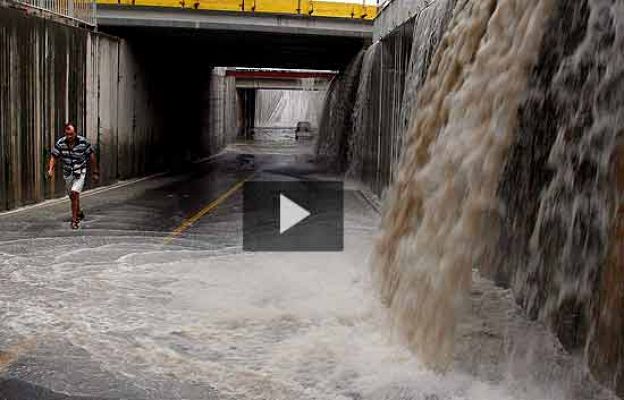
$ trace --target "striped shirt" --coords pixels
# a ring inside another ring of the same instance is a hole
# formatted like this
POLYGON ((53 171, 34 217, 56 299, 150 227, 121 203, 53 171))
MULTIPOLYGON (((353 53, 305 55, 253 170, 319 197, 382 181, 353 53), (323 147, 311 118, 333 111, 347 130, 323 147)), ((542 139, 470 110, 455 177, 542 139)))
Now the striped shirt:
POLYGON ((76 136, 73 147, 70 147, 67 142, 67 138, 64 136, 56 142, 51 152, 52 156, 59 158, 61 158, 63 165, 63 176, 66 177, 73 175, 77 177, 86 172, 87 162, 93 151, 91 144, 82 136, 76 136))

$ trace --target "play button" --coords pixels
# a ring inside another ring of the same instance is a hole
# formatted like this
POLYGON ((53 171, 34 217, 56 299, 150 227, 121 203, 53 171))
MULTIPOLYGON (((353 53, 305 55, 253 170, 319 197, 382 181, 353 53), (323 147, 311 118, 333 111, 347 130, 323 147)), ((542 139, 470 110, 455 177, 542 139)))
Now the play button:
POLYGON ((306 218, 311 215, 309 211, 300 206, 299 205, 282 194, 280 194, 280 234, 282 234, 306 218))
POLYGON ((343 247, 343 197, 342 182, 336 181, 253 181, 245 183, 243 190, 243 250, 248 251, 341 251, 343 247))

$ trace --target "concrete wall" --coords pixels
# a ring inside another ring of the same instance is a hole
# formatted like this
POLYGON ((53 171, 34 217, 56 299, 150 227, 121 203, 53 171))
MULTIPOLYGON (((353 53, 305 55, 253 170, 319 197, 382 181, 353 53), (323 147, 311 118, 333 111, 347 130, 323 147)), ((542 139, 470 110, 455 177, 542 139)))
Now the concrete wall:
POLYGON ((226 68, 217 67, 213 69, 209 82, 208 91, 204 92, 203 99, 204 109, 209 111, 203 113, 202 135, 203 151, 204 155, 208 155, 216 153, 235 140, 239 130, 239 102, 237 95, 235 78, 225 76, 226 68))
POLYGON ((87 70, 86 77, 86 96, 87 100, 85 136, 96 145, 100 164, 102 184, 108 184, 120 179, 126 179, 162 169, 165 165, 157 150, 162 147, 162 131, 159 127, 161 122, 153 99, 154 95, 148 86, 149 80, 130 43, 111 36, 90 34, 87 38, 88 53, 86 59, 87 70))
POLYGON ((84 130, 86 122, 86 106, 85 101, 87 40, 90 32, 77 28, 71 28, 41 19, 25 16, 22 12, 0 7, 0 210, 37 202, 63 193, 64 187, 59 176, 55 181, 46 180, 45 163, 50 148, 62 131, 63 123, 68 120, 75 121, 80 132, 84 130))
POLYGON ((60 172, 52 182, 46 178, 46 166, 51 146, 63 133, 63 124, 69 120, 77 125, 78 133, 86 136, 96 148, 102 174, 100 185, 172 168, 180 168, 192 161, 217 152, 235 138, 237 126, 237 102, 234 80, 217 71, 214 75, 209 72, 196 76, 187 72, 185 64, 177 62, 182 55, 163 59, 158 46, 104 35, 26 14, 22 11, 0 6, 0 210, 5 210, 64 195, 64 185, 60 172))
POLYGON ((88 139, 93 143, 98 143, 102 184, 116 180, 118 175, 118 134, 119 130, 118 121, 118 108, 119 86, 116 82, 119 72, 119 58, 120 42, 114 38, 99 36, 89 35, 87 45, 88 49, 87 64, 87 87, 86 134, 88 139))
MULTIPOLYGON (((97 114, 100 123, 97 129, 101 136, 110 127, 115 127, 114 117, 117 113, 117 155, 111 155, 111 160, 117 160, 117 167, 110 166, 111 172, 116 171, 117 179, 128 179, 162 170, 168 166, 166 157, 169 153, 164 153, 169 139, 166 135, 164 107, 158 103, 159 83, 148 64, 141 56, 134 44, 125 40, 119 40, 117 45, 118 53, 118 75, 111 74, 112 82, 107 81, 108 74, 100 74, 100 85, 97 91, 101 106, 97 114), (108 108, 107 91, 114 95, 115 89, 108 89, 109 84, 112 87, 117 86, 117 97, 109 99, 117 106, 111 105, 110 112, 104 111, 108 108), (104 119, 107 114, 112 119, 108 122, 104 119)), ((107 46, 115 46, 108 37, 99 37, 100 49, 106 50, 107 46)), ((103 52, 98 55, 98 60, 106 59, 107 53, 103 52)), ((111 138, 109 143, 114 144, 115 139, 111 138)))
POLYGON ((109 184, 118 180, 139 176, 166 167, 161 155, 163 133, 159 129, 159 116, 151 99, 154 93, 140 63, 129 44, 122 40, 38 17, 28 16, 18 10, 0 7, 0 64, 0 80, 2 87, 0 103, 2 151, 0 157, 0 211, 64 195, 64 186, 60 172, 52 182, 45 177, 46 166, 51 146, 63 133, 64 121, 72 121, 77 125, 78 133, 87 137, 96 148, 102 174, 102 184, 109 184))
POLYGON ((374 35, 374 41, 376 41, 387 36, 395 30, 409 21, 419 14, 421 10, 437 0, 391 0, 384 8, 374 21, 375 26, 374 35))

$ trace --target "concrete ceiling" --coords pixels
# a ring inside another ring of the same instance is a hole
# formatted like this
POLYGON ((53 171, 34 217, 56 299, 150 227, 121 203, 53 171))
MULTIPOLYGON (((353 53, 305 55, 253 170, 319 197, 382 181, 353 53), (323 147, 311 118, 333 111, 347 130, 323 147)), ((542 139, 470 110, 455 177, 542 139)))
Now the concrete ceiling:
POLYGON ((357 53, 372 42, 372 22, 347 20, 341 31, 336 29, 336 19, 291 17, 309 25, 311 20, 319 20, 330 25, 319 25, 313 30, 298 29, 292 21, 288 24, 284 24, 284 17, 280 17, 280 27, 289 26, 287 30, 279 29, 272 31, 266 27, 259 29, 256 22, 245 28, 245 24, 250 25, 249 21, 230 27, 215 25, 207 25, 202 28, 190 28, 174 23, 161 23, 144 26, 133 23, 111 22, 107 25, 105 20, 99 21, 99 29, 104 32, 128 39, 140 49, 149 52, 155 51, 161 57, 174 57, 187 64, 189 71, 201 71, 201 66, 230 66, 268 68, 288 68, 342 70, 357 53), (349 33, 344 31, 350 24, 365 31, 349 33))

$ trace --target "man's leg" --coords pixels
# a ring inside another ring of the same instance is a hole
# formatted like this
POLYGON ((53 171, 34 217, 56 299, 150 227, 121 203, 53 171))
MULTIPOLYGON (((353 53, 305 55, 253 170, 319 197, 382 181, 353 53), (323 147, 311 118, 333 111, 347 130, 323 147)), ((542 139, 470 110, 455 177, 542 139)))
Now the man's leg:
POLYGON ((70 213, 72 216, 71 218, 72 224, 75 220, 74 211, 73 213, 75 200, 74 192, 72 191, 72 187, 74 182, 74 178, 73 175, 71 176, 64 177, 65 181, 66 189, 66 191, 70 200, 70 213))
POLYGON ((79 192, 71 191, 70 194, 71 204, 72 222, 76 222, 79 220, 78 217, 80 207, 79 202, 79 192))
POLYGON ((70 195, 72 202, 72 228, 76 229, 81 219, 83 219, 84 215, 81 211, 80 206, 80 194, 82 191, 84 186, 86 171, 82 171, 84 172, 78 177, 74 177, 74 179, 71 186, 70 195))
POLYGON ((77 220, 82 221, 83 217, 83 213, 80 206, 80 192, 76 193, 76 201, 77 205, 76 206, 77 212, 76 217, 77 215, 77 220))

